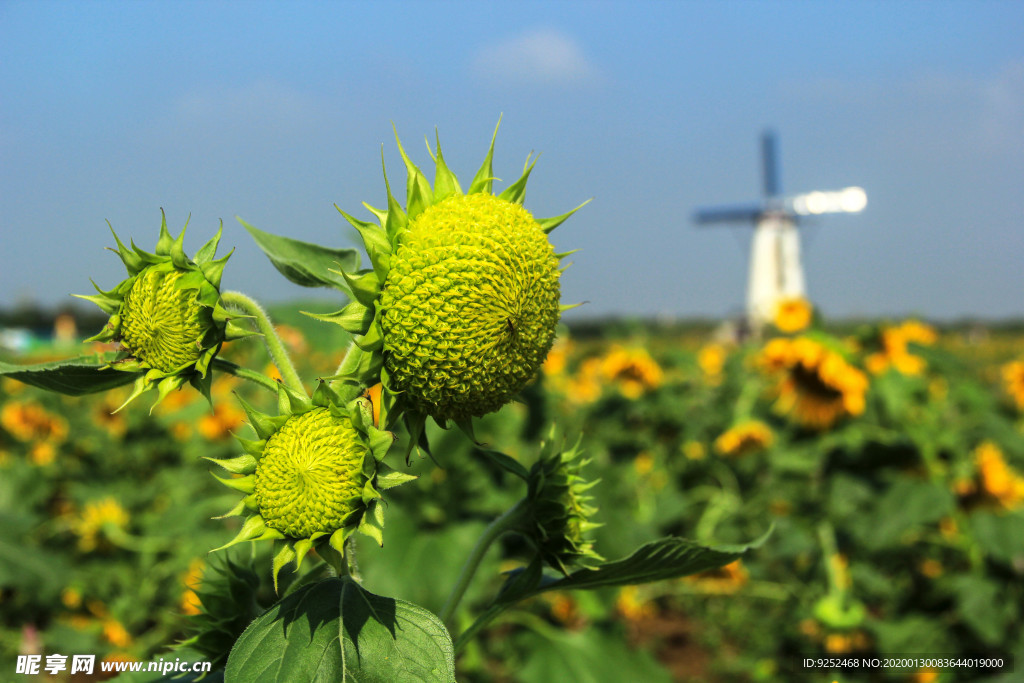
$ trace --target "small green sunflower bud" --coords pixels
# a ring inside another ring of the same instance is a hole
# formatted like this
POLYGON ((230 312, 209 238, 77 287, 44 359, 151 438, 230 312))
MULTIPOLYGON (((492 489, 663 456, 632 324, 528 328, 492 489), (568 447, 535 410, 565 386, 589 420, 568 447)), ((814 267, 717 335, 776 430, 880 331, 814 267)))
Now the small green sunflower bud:
POLYGON ((125 296, 121 314, 121 334, 123 346, 142 364, 165 372, 173 372, 195 363, 202 353, 202 347, 196 342, 201 338, 204 324, 203 307, 197 302, 195 290, 179 289, 176 285, 182 278, 182 272, 154 267, 142 271, 125 296))
POLYGON ((121 351, 111 365, 113 369, 140 373, 131 395, 122 407, 150 388, 158 389, 157 403, 170 392, 189 382, 208 397, 212 376, 208 371, 223 342, 250 334, 231 322, 232 316, 221 306, 219 289, 223 271, 230 254, 214 261, 221 230, 201 248, 193 261, 183 252, 184 228, 177 238, 171 237, 163 217, 155 253, 146 252, 133 245, 127 248, 114 232, 118 253, 130 276, 109 292, 97 288, 99 294, 79 297, 95 303, 111 316, 102 331, 86 341, 121 342, 121 351))
POLYGON ((367 479, 361 470, 367 451, 349 417, 334 416, 327 408, 317 408, 309 412, 291 417, 267 442, 255 473, 255 493, 259 511, 267 527, 278 530, 287 536, 301 538, 320 532, 332 532, 342 527, 347 518, 362 508, 361 493, 367 479))
POLYGON ((221 549, 246 541, 279 541, 280 548, 273 560, 274 582, 283 566, 295 561, 297 570, 311 548, 343 554, 345 542, 355 530, 383 544, 384 509, 381 492, 416 477, 393 470, 382 462, 395 436, 374 426, 372 405, 363 397, 341 406, 335 393, 322 381, 311 397, 299 395, 281 384, 278 388, 281 415, 271 416, 261 413, 239 398, 258 440, 238 439, 246 454, 227 460, 210 459, 235 476, 218 479, 227 486, 247 495, 224 517, 248 515, 236 536, 221 549))
POLYGON ((578 442, 569 450, 555 450, 542 456, 529 472, 527 501, 529 512, 521 530, 533 544, 544 562, 568 576, 569 566, 585 563, 587 559, 603 560, 594 550, 590 532, 601 525, 589 521, 598 510, 589 504, 593 497, 585 494, 598 480, 588 482, 579 474, 589 460, 576 460, 581 453, 578 442))
POLYGON ((381 295, 384 360, 395 390, 404 393, 414 408, 440 420, 482 415, 496 410, 513 398, 535 375, 551 347, 560 313, 558 258, 540 225, 522 206, 485 193, 453 196, 426 209, 412 220, 395 253, 381 295))

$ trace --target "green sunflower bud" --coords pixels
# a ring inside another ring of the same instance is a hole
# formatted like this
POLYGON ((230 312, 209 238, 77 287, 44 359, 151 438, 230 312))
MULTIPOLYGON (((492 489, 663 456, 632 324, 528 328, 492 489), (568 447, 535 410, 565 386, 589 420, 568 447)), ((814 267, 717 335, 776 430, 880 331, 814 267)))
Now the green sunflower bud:
POLYGON ((239 398, 258 440, 238 439, 246 453, 230 460, 211 460, 235 476, 219 481, 246 495, 226 516, 248 515, 237 535, 223 549, 245 541, 278 540, 280 547, 273 560, 274 582, 283 567, 294 560, 297 571, 309 550, 326 546, 343 555, 345 542, 355 530, 383 544, 384 508, 380 492, 416 477, 393 470, 382 462, 395 436, 374 426, 372 405, 363 397, 342 406, 338 404, 338 396, 322 381, 310 399, 279 384, 279 416, 266 416, 239 398))
POLYGON ((486 193, 453 196, 426 209, 412 220, 393 257, 381 294, 384 363, 395 391, 404 392, 411 406, 439 420, 483 415, 498 409, 514 397, 535 375, 551 347, 560 313, 558 257, 537 221, 522 206, 486 193))
POLYGON ((252 558, 237 553, 235 558, 226 557, 219 562, 212 562, 203 575, 202 582, 196 592, 199 603, 199 613, 190 615, 186 627, 188 638, 178 645, 192 649, 212 664, 212 670, 217 671, 223 668, 233 645, 248 625, 276 601, 276 597, 268 586, 262 588, 259 577, 254 570, 252 558))
POLYGON ((168 268, 158 265, 146 269, 139 275, 125 296, 121 314, 121 337, 124 347, 130 350, 139 363, 164 372, 173 372, 194 364, 202 354, 202 347, 195 343, 203 335, 204 309, 198 302, 194 291, 176 287, 183 274, 172 267, 168 268))
POLYGON ((212 378, 209 367, 224 341, 252 334, 234 325, 228 312, 221 306, 219 288, 223 271, 230 254, 214 261, 221 234, 221 230, 199 250, 193 261, 183 251, 184 228, 177 238, 172 238, 167 229, 165 216, 163 216, 155 253, 144 252, 133 244, 129 250, 114 233, 118 253, 130 276, 108 292, 96 287, 98 294, 78 297, 94 302, 111 315, 104 329, 86 341, 113 341, 121 343, 121 351, 110 366, 114 369, 141 373, 130 396, 122 408, 148 389, 156 388, 159 394, 156 403, 188 381, 208 397, 212 378))
POLYGON ((547 450, 529 471, 527 501, 528 511, 520 530, 531 542, 544 562, 568 576, 570 566, 586 563, 589 559, 600 561, 604 559, 594 551, 590 531, 601 526, 589 520, 598 510, 591 505, 592 497, 586 494, 598 481, 587 482, 579 473, 590 460, 577 460, 581 453, 579 441, 568 449, 553 449, 554 438, 548 440, 547 450))
POLYGON ((267 442, 255 472, 255 492, 257 506, 266 526, 288 536, 300 538, 341 528, 349 517, 360 510, 362 489, 367 481, 361 469, 368 450, 349 418, 335 415, 325 408, 317 408, 309 412, 291 417, 267 442))
POLYGON ((335 379, 344 396, 354 396, 366 386, 382 383, 381 419, 388 428, 402 417, 411 436, 406 454, 421 438, 427 416, 445 427, 451 420, 468 429, 471 419, 499 409, 515 397, 537 373, 550 348, 561 311, 572 306, 560 306, 560 260, 569 254, 555 254, 547 235, 581 207, 552 218, 535 218, 522 206, 527 181, 535 163, 528 158, 521 177, 499 194, 492 194, 495 131, 488 154, 465 193, 444 160, 439 143, 431 153, 436 168, 433 187, 397 143, 407 171, 405 209, 393 196, 386 176, 387 210, 366 206, 379 220, 379 225, 357 219, 338 209, 362 237, 372 268, 354 273, 343 272, 351 302, 336 313, 312 316, 339 325, 352 335, 357 348, 347 355, 335 379))

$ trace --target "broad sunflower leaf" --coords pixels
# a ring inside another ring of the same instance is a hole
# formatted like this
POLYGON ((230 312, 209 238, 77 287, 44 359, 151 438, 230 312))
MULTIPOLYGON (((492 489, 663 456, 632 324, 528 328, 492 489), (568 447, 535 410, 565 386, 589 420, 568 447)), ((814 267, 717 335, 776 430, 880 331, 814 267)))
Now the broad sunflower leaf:
POLYGON ((249 233, 282 275, 292 282, 307 287, 332 287, 349 294, 349 288, 339 270, 354 272, 359 269, 360 259, 358 252, 353 248, 335 249, 271 234, 258 229, 238 218, 238 220, 249 233))
POLYGON ((669 537, 645 544, 624 559, 604 563, 596 567, 579 569, 568 576, 552 582, 545 583, 540 590, 591 589, 609 586, 625 586, 681 577, 724 566, 741 557, 748 549, 757 548, 771 535, 772 528, 750 544, 712 547, 704 546, 683 538, 669 537))
POLYGON ((85 356, 39 364, 23 365, 0 362, 0 376, 5 376, 36 387, 72 396, 77 396, 101 392, 132 383, 145 373, 120 371, 107 367, 116 354, 85 356))
POLYGON ((437 616, 415 604, 372 594, 348 578, 330 578, 302 588, 279 602, 250 625, 234 645, 225 670, 225 680, 252 683, 289 683, 295 681, 338 683, 373 681, 414 681, 454 683, 454 649, 447 631, 437 616))

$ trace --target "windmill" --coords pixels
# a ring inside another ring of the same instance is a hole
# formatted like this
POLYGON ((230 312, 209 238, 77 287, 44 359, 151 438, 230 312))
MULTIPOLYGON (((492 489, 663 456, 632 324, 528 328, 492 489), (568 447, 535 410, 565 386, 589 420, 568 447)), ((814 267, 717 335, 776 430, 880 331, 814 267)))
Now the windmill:
POLYGON ((773 130, 762 133, 763 198, 758 202, 698 209, 693 219, 700 225, 737 222, 752 223, 755 227, 752 241, 746 307, 746 326, 755 333, 773 319, 779 301, 795 298, 807 298, 801 259, 797 225, 800 217, 833 213, 858 213, 867 205, 867 195, 861 187, 849 187, 836 191, 822 191, 786 196, 780 194, 776 138, 773 130))

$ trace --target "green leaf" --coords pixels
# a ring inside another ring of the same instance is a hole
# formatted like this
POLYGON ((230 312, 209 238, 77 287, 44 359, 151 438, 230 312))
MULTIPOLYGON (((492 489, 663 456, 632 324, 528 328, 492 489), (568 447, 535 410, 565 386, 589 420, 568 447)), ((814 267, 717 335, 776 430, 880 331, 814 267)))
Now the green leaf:
POLYGON ((865 519, 863 543, 873 549, 881 549, 899 542, 905 534, 911 534, 951 513, 955 506, 955 499, 952 493, 945 488, 927 481, 904 478, 893 482, 886 492, 876 501, 874 512, 865 519))
POLYGON ((578 589, 591 589, 603 587, 631 585, 681 577, 723 566, 739 558, 749 549, 760 547, 772 532, 770 528, 764 535, 749 544, 712 547, 703 546, 689 540, 675 537, 668 537, 646 544, 624 559, 605 563, 597 567, 580 569, 561 579, 544 585, 540 590, 578 589))
POLYGON ((240 218, 235 217, 249 233, 282 275, 292 282, 307 287, 332 287, 348 294, 349 290, 343 277, 335 271, 342 270, 353 272, 359 268, 360 260, 358 252, 353 249, 334 249, 264 232, 248 224, 240 218))
POLYGON ((1006 636, 1009 625, 1014 618, 1012 601, 1004 600, 1004 590, 999 583, 977 576, 962 575, 953 578, 951 582, 960 618, 986 645, 995 646, 1001 643, 1006 636))
POLYGON ((36 387, 72 396, 77 396, 101 392, 132 383, 145 373, 121 371, 108 367, 109 362, 114 358, 114 353, 105 355, 83 356, 64 360, 32 365, 22 365, 0 362, 0 376, 5 376, 36 387))
POLYGON ((224 680, 251 683, 290 683, 294 681, 333 683, 380 681, 413 681, 454 683, 454 652, 450 637, 441 621, 430 612, 414 604, 369 593, 350 579, 330 578, 302 588, 282 600, 253 622, 239 638, 229 655, 224 680))
POLYGON ((621 637, 595 630, 585 632, 569 633, 546 628, 543 632, 528 632, 516 640, 526 655, 516 680, 529 681, 571 681, 575 683, 621 683, 625 681, 643 681, 647 683, 667 683, 672 680, 670 675, 648 652, 631 650, 621 637))
POLYGON ((1020 533, 1024 525, 1024 511, 1016 511, 1012 513, 997 514, 978 510, 969 517, 970 530, 979 547, 991 558, 1010 565, 1024 562, 1024 534, 1020 533))

